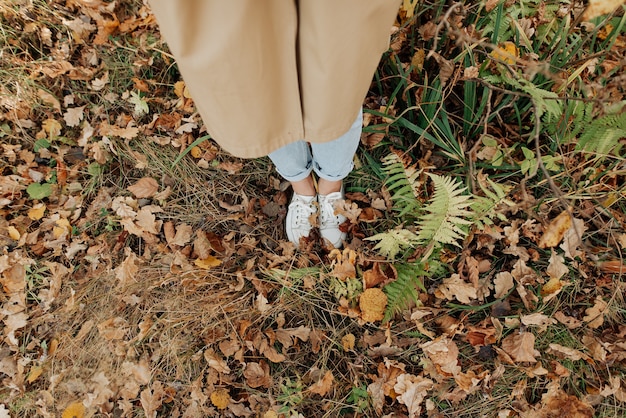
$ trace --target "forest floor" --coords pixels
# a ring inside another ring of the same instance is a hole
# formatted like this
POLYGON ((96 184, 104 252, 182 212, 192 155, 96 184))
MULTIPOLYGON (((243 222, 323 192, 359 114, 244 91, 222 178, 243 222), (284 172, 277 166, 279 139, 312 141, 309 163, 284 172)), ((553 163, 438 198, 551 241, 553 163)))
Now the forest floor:
MULTIPOLYGON (((626 248, 626 163, 618 147, 600 162, 559 143, 554 159, 533 158, 534 145, 519 147, 518 129, 502 119, 514 103, 501 108, 493 78, 482 78, 488 97, 477 140, 449 143, 428 141, 428 132, 446 126, 463 127, 455 112, 453 96, 479 74, 479 64, 441 58, 459 42, 439 42, 437 53, 429 55, 414 40, 426 42, 456 19, 453 12, 438 20, 427 12, 415 16, 403 5, 390 47, 366 101, 366 127, 354 171, 346 181, 345 228, 349 233, 345 250, 330 250, 311 238, 300 251, 287 241, 283 227, 290 191, 266 158, 242 161, 227 154, 210 140, 200 141, 204 128, 149 9, 139 1, 21 1, 0 4, 0 224, 0 323, 0 417, 168 416, 295 417, 377 416, 482 417, 626 417, 626 312, 623 252, 626 248), (496 197, 488 216, 457 229, 459 240, 425 249, 398 238, 392 249, 367 238, 389 231, 415 231, 420 221, 398 212, 397 189, 389 175, 391 154, 424 207, 433 200, 433 174, 462 180, 466 194, 496 197), (418 126, 409 121, 410 95, 428 94, 427 70, 434 66, 450 101, 450 125, 418 126), (410 81, 406 90, 390 88, 384 75, 391 64, 410 81), (393 303, 393 282, 411 282, 400 291, 416 296, 393 303), (426 131, 420 138, 401 135, 398 126, 417 132, 426 131)), ((602 60, 563 75, 569 81, 597 73, 588 85, 606 104, 624 103, 625 36, 620 28, 602 60)), ((525 86, 515 97, 527 95, 541 105, 537 91, 525 86)))

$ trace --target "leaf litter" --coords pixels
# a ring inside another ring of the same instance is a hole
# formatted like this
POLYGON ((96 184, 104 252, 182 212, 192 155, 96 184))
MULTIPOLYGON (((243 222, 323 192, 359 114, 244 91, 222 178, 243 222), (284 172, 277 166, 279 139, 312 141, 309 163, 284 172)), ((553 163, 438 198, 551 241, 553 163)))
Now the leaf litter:
MULTIPOLYGON (((326 253, 310 242, 310 251, 296 252, 281 234, 287 199, 279 179, 260 162, 243 162, 226 155, 211 141, 200 142, 174 169, 171 164, 200 134, 201 125, 183 81, 171 77, 167 89, 146 75, 148 70, 166 71, 173 61, 159 39, 153 17, 142 3, 59 1, 49 11, 26 4, 0 9, 12 43, 21 48, 17 26, 52 59, 33 60, 7 53, 9 61, 44 88, 20 91, 22 101, 13 101, 6 86, 0 90, 3 171, 0 181, 4 249, 0 259, 2 341, 0 347, 0 416, 13 409, 18 416, 215 416, 334 416, 358 412, 354 393, 365 393, 365 415, 446 416, 488 399, 494 416, 591 416, 605 402, 625 403, 624 372, 626 327, 623 322, 623 264, 618 260, 593 261, 609 251, 590 247, 584 235, 596 225, 565 211, 528 218, 520 211, 503 223, 477 230, 465 243, 463 263, 451 256, 448 274, 389 322, 382 322, 388 301, 383 286, 399 278, 395 265, 374 255, 373 245, 361 240, 369 229, 393 210, 387 189, 350 194, 343 208, 353 240, 346 250, 326 253), (105 65, 122 41, 134 52, 128 75, 105 65)), ((407 37, 398 27, 391 48, 400 53, 407 37)), ((425 51, 417 50, 408 60, 422 72, 425 51)), ((419 30, 425 38, 437 37, 437 24, 431 22, 419 30)), ((438 57, 452 84, 454 64, 438 57)), ((384 135, 368 134, 371 147, 383 141, 384 135)), ((524 198, 512 196, 511 205, 525 206, 524 198)))

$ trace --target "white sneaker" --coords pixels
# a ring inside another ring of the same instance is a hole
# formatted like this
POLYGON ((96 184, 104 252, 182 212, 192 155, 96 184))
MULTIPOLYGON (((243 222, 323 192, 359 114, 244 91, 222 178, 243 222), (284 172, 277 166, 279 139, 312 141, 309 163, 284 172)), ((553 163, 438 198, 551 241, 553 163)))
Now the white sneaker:
POLYGON ((320 211, 320 235, 323 240, 327 240, 336 248, 341 248, 345 239, 347 234, 339 229, 339 225, 346 221, 346 217, 339 214, 335 214, 335 205, 344 199, 343 187, 340 192, 334 192, 327 195, 318 195, 318 199, 320 211))
POLYGON ((300 238, 304 237, 308 237, 312 228, 311 220, 311 216, 317 212, 317 208, 315 205, 315 200, 316 196, 305 196, 294 193, 290 205, 289 203, 286 219, 286 231, 288 239, 298 247, 300 242, 300 238))

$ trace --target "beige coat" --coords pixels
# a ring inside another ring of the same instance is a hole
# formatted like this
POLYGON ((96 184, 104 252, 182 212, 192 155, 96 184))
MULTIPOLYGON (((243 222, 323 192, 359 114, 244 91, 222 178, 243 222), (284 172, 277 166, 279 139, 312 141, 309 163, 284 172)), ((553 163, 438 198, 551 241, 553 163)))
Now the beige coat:
POLYGON ((226 150, 236 156, 250 158, 263 156, 284 145, 302 139, 312 142, 323 142, 335 139, 347 131, 353 122, 363 101, 382 53, 387 49, 390 30, 398 10, 400 0, 150 0, 151 7, 210 135, 226 150))

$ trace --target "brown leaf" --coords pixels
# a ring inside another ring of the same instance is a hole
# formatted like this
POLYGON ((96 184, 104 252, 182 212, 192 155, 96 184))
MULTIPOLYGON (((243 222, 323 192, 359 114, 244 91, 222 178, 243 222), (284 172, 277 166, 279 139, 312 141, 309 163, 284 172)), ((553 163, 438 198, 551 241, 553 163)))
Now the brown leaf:
POLYGON ((420 347, 429 357, 436 367, 438 372, 447 377, 456 376, 461 370, 458 359, 459 351, 455 342, 446 336, 443 336, 431 341, 420 345, 420 347))
POLYGON ((293 344, 293 339, 297 338, 304 342, 308 340, 311 332, 310 328, 303 326, 298 327, 300 328, 283 329, 279 329, 275 332, 277 341, 280 341, 284 348, 290 348, 293 344))
POLYGON ((377 286, 382 283, 383 284, 391 282, 397 278, 397 272, 395 268, 392 264, 386 263, 375 262, 373 268, 369 270, 363 272, 363 277, 364 285, 365 289, 372 288, 377 286))
POLYGON ((66 111, 63 115, 63 118, 67 126, 72 127, 78 126, 84 117, 84 110, 86 106, 81 106, 79 107, 66 109, 66 111))
POLYGON ((588 6, 583 15, 581 19, 588 21, 592 20, 596 17, 611 13, 620 7, 621 5, 626 3, 626 0, 589 0, 588 6))
POLYGON ((559 344, 551 343, 549 347, 548 353, 554 354, 561 358, 566 358, 572 361, 577 361, 583 359, 590 360, 590 357, 586 354, 585 354, 578 350, 563 346, 559 344))
POLYGON ((565 315, 562 311, 557 311, 553 316, 555 319, 564 325, 569 329, 574 329, 578 328, 582 325, 582 321, 579 320, 573 317, 565 315))
POLYGON ((420 376, 416 376, 406 373, 397 376, 397 382, 394 386, 394 390, 398 395, 397 399, 399 403, 406 405, 409 413, 409 418, 419 417, 421 414, 421 404, 428 394, 428 393, 433 387, 435 383, 431 380, 420 376))
POLYGON ((586 315, 583 317, 583 321, 586 322, 589 327, 594 329, 599 327, 603 324, 604 320, 604 314, 608 305, 600 296, 597 296, 595 300, 595 305, 585 310, 586 315))
POLYGON ((124 288, 133 283, 134 283, 134 279, 139 267, 137 264, 138 260, 139 260, 135 253, 128 247, 125 248, 126 257, 122 263, 115 270, 115 274, 118 281, 118 288, 124 288))
POLYGON ((538 351, 534 349, 535 337, 531 332, 514 332, 502 340, 501 347, 515 362, 525 362, 536 363, 537 361, 535 357, 541 355, 538 351))
POLYGON ((499 299, 505 296, 514 286, 514 280, 512 274, 509 272, 500 272, 496 274, 494 280, 495 292, 494 296, 499 299))
POLYGON ((158 182, 154 178, 148 177, 144 177, 139 180, 134 184, 126 188, 137 198, 149 198, 155 195, 159 188, 158 182))
POLYGON ((204 357, 210 367, 214 369, 218 372, 223 374, 227 374, 231 371, 227 364, 225 360, 220 357, 213 349, 209 348, 204 353, 204 357))
POLYGON ((437 289, 435 295, 438 297, 450 300, 456 299, 462 303, 468 304, 477 298, 477 293, 476 289, 473 285, 462 280, 458 274, 453 274, 450 278, 444 279, 442 284, 437 289))
POLYGON ((261 360, 259 363, 253 362, 248 362, 245 367, 243 374, 246 379, 247 384, 252 388, 256 388, 261 387, 269 388, 272 383, 272 379, 270 375, 270 371, 269 366, 265 361, 261 360))
POLYGON ((320 380, 310 386, 308 390, 313 393, 317 394, 321 396, 324 396, 331 390, 334 379, 332 372, 329 369, 320 380))

